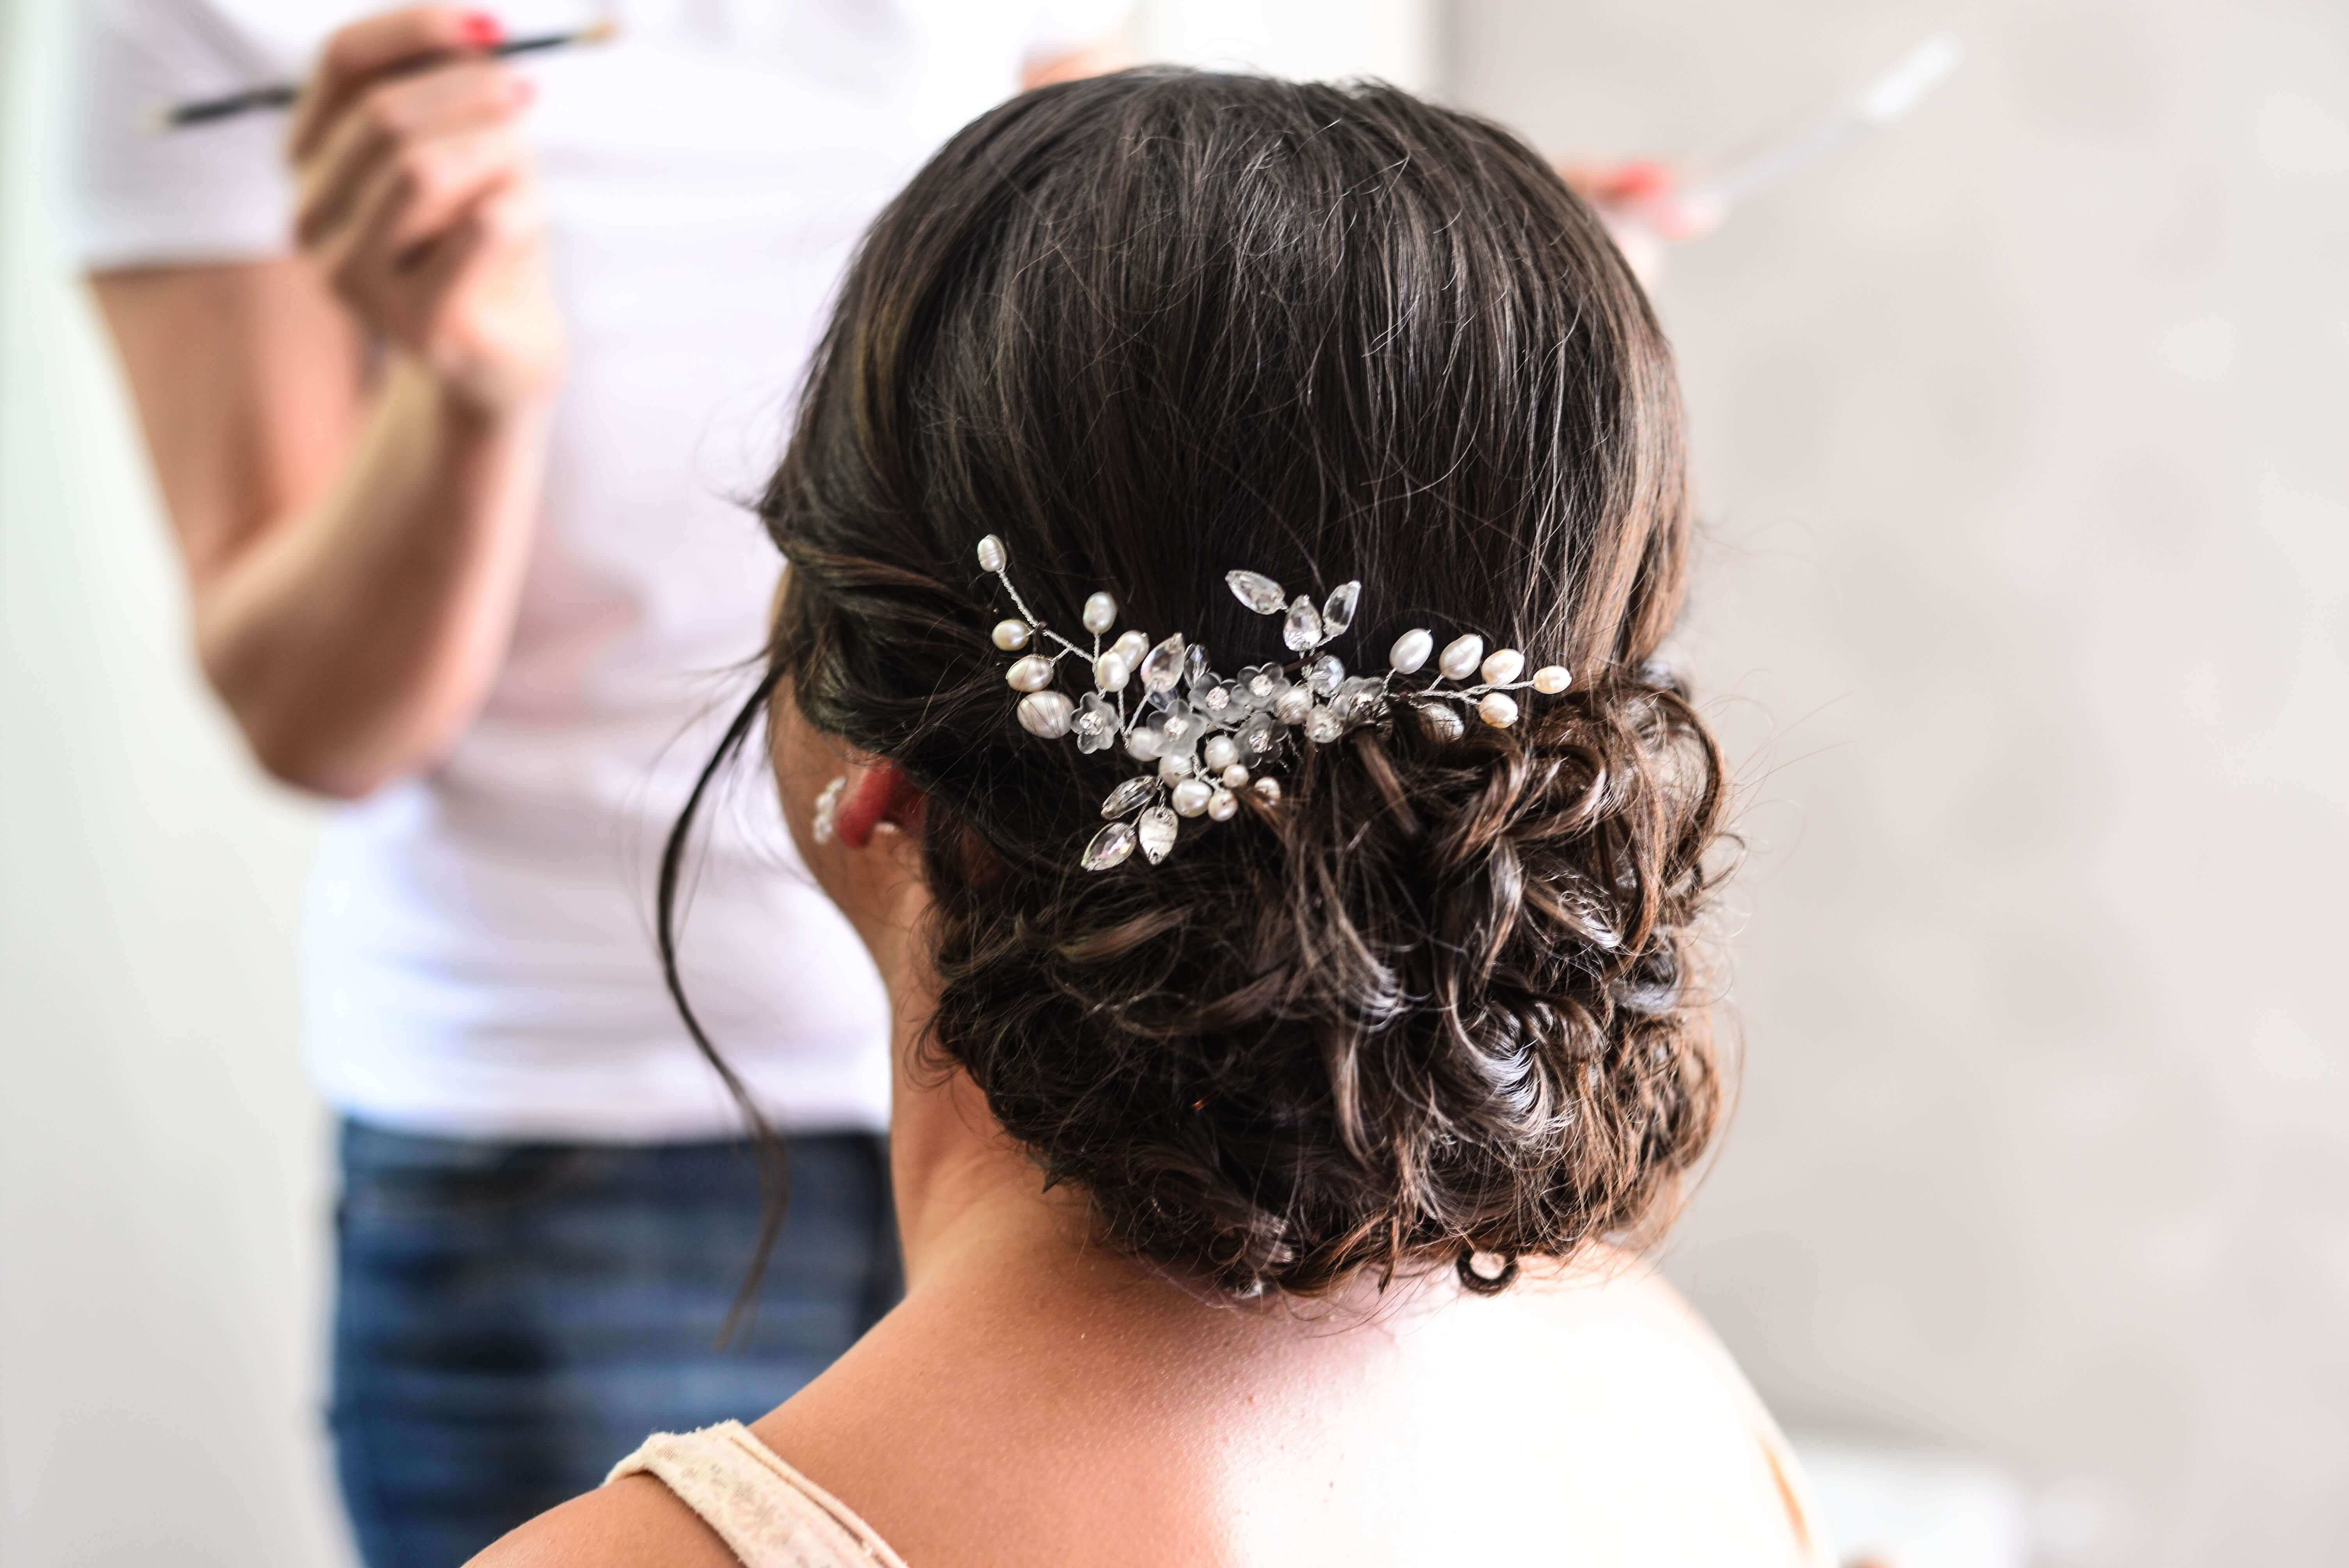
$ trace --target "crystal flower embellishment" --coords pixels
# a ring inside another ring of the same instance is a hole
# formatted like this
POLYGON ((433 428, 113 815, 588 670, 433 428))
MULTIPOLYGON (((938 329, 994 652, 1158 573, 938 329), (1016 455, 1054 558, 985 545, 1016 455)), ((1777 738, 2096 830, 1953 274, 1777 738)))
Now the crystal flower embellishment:
POLYGON ((1523 679, 1526 660, 1513 647, 1486 653, 1482 636, 1455 636, 1438 655, 1431 630, 1412 629, 1394 639, 1381 676, 1351 676, 1326 645, 1351 629, 1360 604, 1361 583, 1344 582, 1318 604, 1259 573, 1233 570, 1225 580, 1238 602, 1259 614, 1280 619, 1280 642, 1295 658, 1251 665, 1226 677, 1212 670, 1206 650, 1178 632, 1156 642, 1136 628, 1102 642, 1116 626, 1120 607, 1107 592, 1091 594, 1081 614, 1090 649, 1057 633, 1036 614, 1007 574, 1008 552, 1000 537, 989 534, 976 548, 979 566, 998 579, 1018 614, 993 627, 994 646, 1017 656, 1005 671, 1021 727, 1047 741, 1073 736, 1081 753, 1119 748, 1148 770, 1116 786, 1101 807, 1105 822, 1080 856, 1083 869, 1105 872, 1140 852, 1154 865, 1172 852, 1185 820, 1229 820, 1250 790, 1268 808, 1281 799, 1280 779, 1267 769, 1300 747, 1333 743, 1355 727, 1385 719, 1400 702, 1438 739, 1456 739, 1465 732, 1465 710, 1495 728, 1513 726, 1521 716, 1516 692, 1563 693, 1571 678, 1564 665, 1547 665, 1523 679), (1092 688, 1077 699, 1054 687, 1063 659, 1082 665, 1092 688), (1424 686, 1396 685, 1423 670, 1433 656, 1438 673, 1424 686))

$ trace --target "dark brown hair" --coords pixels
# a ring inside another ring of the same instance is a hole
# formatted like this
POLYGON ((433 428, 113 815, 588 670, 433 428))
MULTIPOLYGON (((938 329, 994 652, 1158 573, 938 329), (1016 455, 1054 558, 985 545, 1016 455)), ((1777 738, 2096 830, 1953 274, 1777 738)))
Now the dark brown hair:
POLYGON ((848 277, 761 518, 791 564, 769 664, 813 726, 896 763, 927 796, 924 834, 941 992, 928 1042, 938 1061, 965 1069, 1050 1181, 1080 1184, 1114 1245, 1234 1292, 1321 1293, 1352 1277, 1451 1266, 1475 1289, 1499 1289, 1516 1264, 1659 1221, 1718 1128, 1724 1099, 1692 944, 1723 806, 1720 754, 1677 682, 1651 663, 1681 603, 1692 526, 1671 353, 1645 299, 1592 214, 1534 152, 1500 129, 1393 90, 1153 69, 1046 88, 1007 102, 957 135, 878 220, 848 277), (1135 766, 1024 733, 988 631, 1008 611, 973 548, 993 532, 1042 618, 1071 629, 1088 592, 1111 590, 1126 624, 1206 643, 1226 670, 1280 655, 1274 628, 1225 590, 1225 572, 1245 567, 1318 594, 1359 577, 1363 611, 1337 651, 1374 674, 1402 630, 1470 631, 1576 672, 1566 695, 1528 698, 1520 726, 1441 742, 1403 717, 1360 729, 1287 769, 1284 799, 1183 837, 1165 864, 1077 869, 1104 795, 1135 766))

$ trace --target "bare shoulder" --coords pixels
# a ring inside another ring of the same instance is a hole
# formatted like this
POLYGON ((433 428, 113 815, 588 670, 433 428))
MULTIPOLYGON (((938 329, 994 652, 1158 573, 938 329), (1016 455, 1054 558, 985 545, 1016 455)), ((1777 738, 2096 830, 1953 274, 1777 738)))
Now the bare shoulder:
POLYGON ((1578 1563, 1806 1561, 1800 1492, 1758 1399, 1702 1321, 1642 1262, 1616 1254, 1536 1272, 1498 1298, 1459 1299, 1438 1280, 1417 1301, 1365 1315, 1206 1305, 1152 1281, 1062 1294, 1036 1274, 1000 1271, 987 1286, 919 1292, 819 1378, 750 1429, 912 1563, 968 1561, 981 1542, 1000 1560, 1055 1567, 1098 1562, 1102 1541, 1123 1542, 1125 1568, 1163 1568, 1205 1561, 1306 1565, 1444 1561, 1456 1547, 1457 1498, 1518 1492, 1553 1504, 1495 1529, 1494 1560, 1547 1560, 1566 1547, 1578 1563))
POLYGON ((740 1568, 735 1556, 705 1523, 654 1477, 638 1473, 575 1498, 514 1530, 471 1560, 471 1568, 740 1568))
MULTIPOLYGON (((1631 1411, 1671 1405, 1675 1416, 1660 1433, 1716 1497, 1744 1493, 1754 1506, 1757 1530, 1766 1532, 1781 1522, 1791 1532, 1797 1563, 1824 1561, 1816 1508, 1793 1452, 1757 1391, 1702 1315, 1642 1257, 1611 1250, 1597 1250, 1571 1264, 1557 1266, 1528 1280, 1530 1297, 1568 1324, 1622 1404, 1601 1421, 1616 1440, 1640 1427, 1631 1411), (1742 1473, 1752 1484, 1736 1484, 1742 1473)), ((1607 1411, 1607 1393, 1600 1393, 1599 1409, 1607 1411)))

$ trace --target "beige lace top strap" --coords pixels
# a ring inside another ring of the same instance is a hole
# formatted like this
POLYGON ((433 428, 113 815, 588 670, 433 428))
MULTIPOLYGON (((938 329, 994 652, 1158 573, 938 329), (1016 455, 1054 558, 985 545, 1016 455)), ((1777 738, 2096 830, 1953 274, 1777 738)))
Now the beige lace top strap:
POLYGON ((711 1527, 747 1568, 907 1568, 903 1560, 848 1508, 786 1463, 739 1421, 729 1421, 688 1434, 656 1433, 613 1469, 605 1481, 641 1472, 655 1476, 711 1527))

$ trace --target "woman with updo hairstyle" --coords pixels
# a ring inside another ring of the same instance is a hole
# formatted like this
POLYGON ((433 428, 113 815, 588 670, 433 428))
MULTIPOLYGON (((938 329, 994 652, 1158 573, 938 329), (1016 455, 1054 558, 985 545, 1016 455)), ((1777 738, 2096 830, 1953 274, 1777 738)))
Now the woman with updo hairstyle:
MULTIPOLYGON (((604 1487, 508 1537, 491 1564, 1063 1564, 1790 1563, 1820 1561, 1798 1479, 1762 1406, 1702 1325, 1642 1264, 1720 1130, 1731 1089, 1712 1028, 1703 923, 1725 807, 1721 753, 1659 649, 1681 609, 1692 537, 1671 353, 1644 297, 1590 211, 1511 134, 1394 89, 1147 70, 1030 91, 960 132, 879 219, 851 271, 760 517, 788 562, 762 683, 729 749, 763 732, 793 838, 871 952, 895 1004, 897 1081, 892 1157, 908 1294, 834 1368, 753 1425, 652 1438, 604 1487), (1210 716, 1219 688, 1244 707, 1301 686, 1235 763, 1210 716), (1174 762, 1178 713, 1211 733, 1174 762)), ((662 931, 679 941, 690 857, 681 824, 662 931)))

